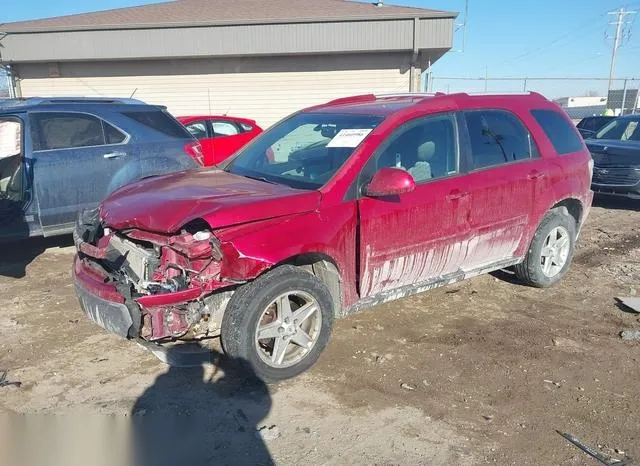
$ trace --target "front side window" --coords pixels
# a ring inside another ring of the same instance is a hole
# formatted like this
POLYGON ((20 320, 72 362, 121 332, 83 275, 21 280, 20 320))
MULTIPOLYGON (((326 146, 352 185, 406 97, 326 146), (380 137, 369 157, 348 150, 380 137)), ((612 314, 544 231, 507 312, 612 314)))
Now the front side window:
POLYGON ((234 124, 230 122, 224 121, 219 121, 221 120, 215 121, 215 120, 211 122, 214 136, 229 136, 239 134, 238 127, 234 124))
POLYGON ((458 158, 457 139, 454 120, 449 114, 416 119, 404 125, 385 141, 374 157, 375 161, 375 167, 366 166, 371 175, 381 168, 386 167, 393 167, 403 169, 409 172, 418 183, 449 176, 458 173, 458 158))
POLYGON ((612 121, 598 132, 594 138, 598 139, 619 140, 624 141, 628 140, 635 141, 640 141, 640 118, 619 118, 612 121))
POLYGON ((225 170, 232 173, 269 182, 278 183, 301 189, 317 189, 326 183, 339 169, 374 128, 384 120, 382 116, 325 113, 299 113, 273 127, 244 148, 237 155, 224 165, 225 170))
POLYGON ((22 200, 23 188, 23 165, 21 156, 23 152, 22 141, 22 122, 15 118, 0 118, 0 222, 5 221, 8 214, 13 214, 19 212, 19 207, 22 200))
POLYGON ((480 169, 488 167, 501 165, 531 158, 537 156, 537 151, 529 133, 520 120, 509 112, 501 110, 480 110, 464 112, 464 116, 467 124, 471 148, 472 169, 480 169))
POLYGON ((21 144, 22 140, 22 126, 20 122, 13 119, 0 119, 0 160, 21 154, 22 150, 21 144))
POLYGON ((195 121, 184 126, 187 130, 194 138, 199 139, 203 139, 208 137, 207 129, 205 121, 195 121))

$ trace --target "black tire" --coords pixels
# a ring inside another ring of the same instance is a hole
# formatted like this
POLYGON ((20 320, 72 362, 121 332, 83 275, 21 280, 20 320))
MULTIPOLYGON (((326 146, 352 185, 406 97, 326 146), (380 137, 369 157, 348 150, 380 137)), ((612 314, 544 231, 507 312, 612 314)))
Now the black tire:
POLYGON ((294 266, 284 265, 266 273, 255 280, 238 288, 232 297, 226 309, 221 325, 221 343, 225 353, 248 367, 256 377, 267 383, 271 383, 294 377, 307 370, 314 364, 329 341, 333 322, 334 307, 331 295, 325 284, 313 275, 294 266), (320 330, 314 345, 299 362, 288 367, 273 367, 263 361, 258 352, 262 350, 257 345, 255 334, 258 322, 267 306, 283 293, 295 290, 305 292, 312 296, 318 304, 321 315, 320 330))
POLYGON ((532 240, 531 244, 523 262, 515 266, 515 273, 518 279, 524 283, 531 286, 541 288, 549 287, 555 284, 561 280, 568 270, 573 259, 576 237, 576 221, 563 206, 551 210, 544 216, 532 240), (542 250, 545 245, 545 241, 552 231, 558 227, 562 227, 569 233, 569 252, 565 263, 561 270, 554 276, 550 277, 544 273, 542 263, 542 250))

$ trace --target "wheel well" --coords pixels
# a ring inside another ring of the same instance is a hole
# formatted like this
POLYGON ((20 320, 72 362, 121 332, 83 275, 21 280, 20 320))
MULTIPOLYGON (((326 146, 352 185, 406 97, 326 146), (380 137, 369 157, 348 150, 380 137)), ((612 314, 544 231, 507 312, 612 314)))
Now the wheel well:
POLYGON ((330 292, 334 302, 334 314, 339 314, 342 307, 342 282, 339 270, 332 258, 326 255, 318 253, 308 253, 292 257, 282 263, 293 265, 301 268, 314 275, 325 284, 330 292))
POLYGON ((583 208, 581 203, 578 199, 569 198, 559 202, 552 207, 554 208, 565 207, 570 215, 575 219, 577 228, 580 224, 582 216, 583 208))

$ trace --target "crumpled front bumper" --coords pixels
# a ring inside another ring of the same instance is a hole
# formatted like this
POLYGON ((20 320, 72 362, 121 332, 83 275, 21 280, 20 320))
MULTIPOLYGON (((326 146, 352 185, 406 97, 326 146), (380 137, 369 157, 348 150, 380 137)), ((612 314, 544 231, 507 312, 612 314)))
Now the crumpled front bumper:
POLYGON ((117 291, 113 285, 108 284, 101 280, 99 274, 91 269, 80 257, 76 256, 73 267, 73 276, 75 288, 83 311, 92 321, 108 331, 124 338, 131 337, 130 332, 134 322, 129 309, 125 303, 123 298, 117 291))

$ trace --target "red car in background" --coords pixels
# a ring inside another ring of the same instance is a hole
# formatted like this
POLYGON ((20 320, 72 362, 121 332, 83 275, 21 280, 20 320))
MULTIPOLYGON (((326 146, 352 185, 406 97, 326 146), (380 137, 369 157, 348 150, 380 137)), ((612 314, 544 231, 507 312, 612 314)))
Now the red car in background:
POLYGON ((220 163, 257 136, 264 131, 253 120, 227 116, 200 115, 202 116, 185 116, 177 118, 186 128, 201 144, 204 166, 211 166, 220 163))

